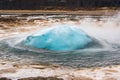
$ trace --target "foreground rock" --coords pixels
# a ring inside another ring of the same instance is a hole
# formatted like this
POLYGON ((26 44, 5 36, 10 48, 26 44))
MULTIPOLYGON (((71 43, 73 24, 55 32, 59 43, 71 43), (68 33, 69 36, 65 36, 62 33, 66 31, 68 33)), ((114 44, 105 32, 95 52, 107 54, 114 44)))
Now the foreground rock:
POLYGON ((0 78, 0 80, 10 80, 12 79, 4 78, 0 78))
POLYGON ((27 78, 17 79, 20 80, 64 80, 62 78, 50 77, 45 77, 47 78, 43 77, 35 77, 37 78, 32 77, 31 78, 27 78))
POLYGON ((4 61, 0 62, 0 80, 119 80, 120 76, 119 77, 120 73, 120 68, 119 64, 118 66, 100 67, 98 68, 94 68, 78 69, 74 69, 66 67, 57 66, 57 67, 53 65, 37 65, 39 64, 23 65, 17 64, 13 62, 2 62, 4 61))

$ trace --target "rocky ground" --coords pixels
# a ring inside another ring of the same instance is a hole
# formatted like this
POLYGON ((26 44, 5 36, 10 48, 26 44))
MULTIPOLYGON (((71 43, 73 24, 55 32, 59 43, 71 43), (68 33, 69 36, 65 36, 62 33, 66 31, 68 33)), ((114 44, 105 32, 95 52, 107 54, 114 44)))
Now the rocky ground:
POLYGON ((27 65, 23 65, 17 64, 13 62, 9 62, 1 61, 0 64, 0 80, 119 80, 120 76, 119 77, 120 73, 120 67, 119 65, 115 66, 103 67, 92 68, 78 69, 74 69, 66 67, 62 67, 58 65, 41 65, 35 64, 27 65))

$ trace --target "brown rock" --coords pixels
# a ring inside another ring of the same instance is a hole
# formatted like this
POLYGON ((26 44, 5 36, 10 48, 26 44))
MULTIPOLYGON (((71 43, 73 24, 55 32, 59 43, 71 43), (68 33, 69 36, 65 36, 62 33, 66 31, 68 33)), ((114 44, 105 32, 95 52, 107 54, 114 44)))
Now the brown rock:
POLYGON ((16 71, 16 70, 12 68, 7 68, 9 69, 2 69, 0 70, 0 74, 7 73, 15 73, 16 71))
POLYGON ((114 73, 119 72, 117 70, 107 69, 103 71, 108 72, 114 73))
POLYGON ((91 78, 90 77, 82 76, 78 76, 70 75, 68 74, 66 78, 68 80, 95 80, 91 78))
POLYGON ((107 77, 102 80, 118 80, 115 78, 111 77, 107 77))
POLYGON ((70 79, 72 80, 92 80, 94 79, 87 77, 81 76, 79 77, 74 77, 70 79))
POLYGON ((32 77, 28 78, 18 79, 19 80, 64 80, 62 78, 52 77, 32 77))
POLYGON ((4 78, 0 78, 0 80, 10 80, 12 79, 4 78))

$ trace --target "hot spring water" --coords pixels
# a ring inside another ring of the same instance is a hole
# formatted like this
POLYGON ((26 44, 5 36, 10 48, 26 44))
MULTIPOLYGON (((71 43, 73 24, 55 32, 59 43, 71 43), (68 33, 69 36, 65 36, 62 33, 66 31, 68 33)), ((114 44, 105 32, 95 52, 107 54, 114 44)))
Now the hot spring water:
POLYGON ((104 18, 91 18, 89 17, 85 18, 81 18, 77 17, 77 21, 73 21, 68 19, 64 21, 65 22, 59 21, 55 22, 53 18, 48 19, 48 20, 52 20, 51 22, 53 27, 39 29, 31 34, 32 33, 22 34, 17 34, 13 36, 10 36, 6 38, 1 38, 0 43, 0 59, 2 59, 14 61, 24 63, 48 63, 57 64, 74 67, 93 67, 100 66, 115 65, 120 64, 120 36, 119 38, 120 32, 120 22, 119 15, 116 16, 104 18))
POLYGON ((68 51, 75 50, 79 49, 84 48, 90 43, 92 42, 92 39, 85 34, 86 33, 82 31, 76 27, 68 25, 58 25, 60 24, 57 25, 53 27, 49 28, 43 32, 39 31, 42 33, 37 33, 37 35, 34 35, 28 36, 26 40, 24 41, 25 45, 30 46, 35 48, 39 48, 51 50, 58 51, 68 51))

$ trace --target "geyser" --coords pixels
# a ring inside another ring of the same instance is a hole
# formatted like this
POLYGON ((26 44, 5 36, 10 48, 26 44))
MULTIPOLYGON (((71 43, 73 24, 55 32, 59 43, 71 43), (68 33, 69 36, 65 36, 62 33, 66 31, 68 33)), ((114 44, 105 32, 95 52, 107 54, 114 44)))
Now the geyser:
POLYGON ((67 51, 79 49, 85 48, 91 41, 92 43, 92 39, 88 36, 84 33, 86 32, 84 32, 78 28, 74 26, 66 25, 58 25, 53 27, 52 27, 44 30, 44 31, 45 32, 41 31, 38 33, 27 37, 24 43, 26 44, 24 45, 30 46, 36 48, 46 49, 50 50, 61 51, 67 51))

